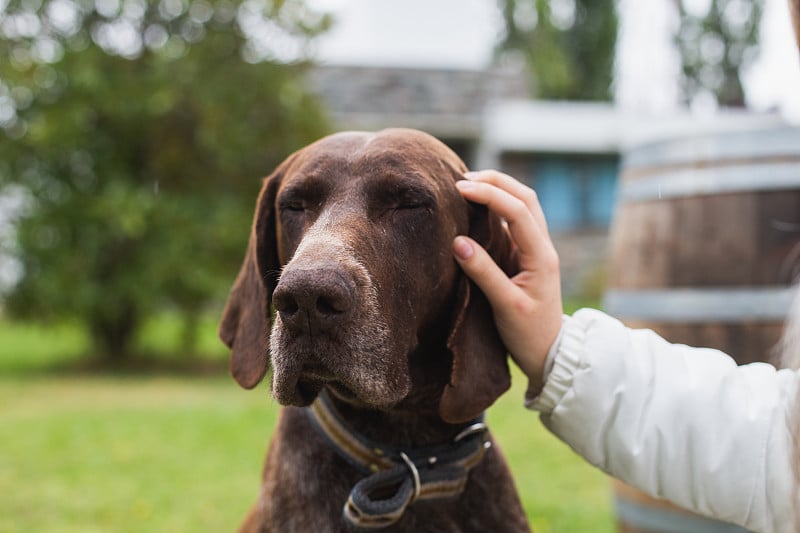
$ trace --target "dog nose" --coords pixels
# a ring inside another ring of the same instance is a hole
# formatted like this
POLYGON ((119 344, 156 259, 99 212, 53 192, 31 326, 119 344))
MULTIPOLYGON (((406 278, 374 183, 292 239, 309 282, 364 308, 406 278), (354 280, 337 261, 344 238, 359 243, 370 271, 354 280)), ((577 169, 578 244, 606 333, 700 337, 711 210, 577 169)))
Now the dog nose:
POLYGON ((355 284, 339 271, 331 268, 292 270, 284 271, 273 293, 273 303, 285 327, 296 333, 313 335, 327 332, 340 326, 349 316, 353 308, 355 284))

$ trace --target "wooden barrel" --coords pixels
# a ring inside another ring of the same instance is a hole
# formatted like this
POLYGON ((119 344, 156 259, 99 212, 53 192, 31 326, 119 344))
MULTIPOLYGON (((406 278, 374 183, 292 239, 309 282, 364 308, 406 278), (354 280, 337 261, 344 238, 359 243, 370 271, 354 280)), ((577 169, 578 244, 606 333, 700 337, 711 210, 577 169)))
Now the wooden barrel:
MULTIPOLYGON (((783 127, 659 142, 633 149, 623 159, 610 245, 609 279, 603 308, 633 328, 651 328, 672 342, 717 348, 733 356, 739 364, 770 359, 792 300, 791 284, 800 269, 800 128, 783 127)), ((620 530, 629 533, 678 531, 687 532, 736 531, 713 521, 699 520, 691 529, 669 528, 669 507, 628 488, 616 484, 615 492, 620 530)), ((672 518, 688 528, 685 512, 672 518)))

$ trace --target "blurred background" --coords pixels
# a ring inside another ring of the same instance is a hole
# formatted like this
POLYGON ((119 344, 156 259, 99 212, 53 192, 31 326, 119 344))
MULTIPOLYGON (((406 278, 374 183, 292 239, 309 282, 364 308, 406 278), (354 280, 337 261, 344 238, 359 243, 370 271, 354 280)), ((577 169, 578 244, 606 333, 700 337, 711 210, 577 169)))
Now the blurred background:
MULTIPOLYGON (((561 257, 568 308, 606 305, 645 324, 689 322, 630 308, 629 289, 659 289, 654 307, 673 301, 664 287, 739 287, 733 296, 715 294, 752 312, 729 332, 730 316, 687 336, 698 343, 765 351, 778 332, 788 285, 797 274, 800 221, 800 136, 800 63, 786 0, 245 0, 0 0, 0 531, 213 531, 233 529, 257 493, 260 465, 277 409, 263 386, 248 395, 226 377, 226 350, 215 337, 216 321, 243 256, 260 179, 291 152, 330 131, 405 126, 426 130, 448 143, 473 168, 500 168, 537 188, 561 257), (710 241, 695 238, 699 225, 679 226, 689 213, 714 213, 712 229, 728 228, 709 259, 700 258, 710 241), (644 279, 652 270, 679 272, 684 266, 656 264, 653 245, 698 266, 695 277, 644 279), (747 185, 709 190, 722 180, 716 170, 748 169, 747 185), (756 343, 741 340, 756 320, 771 321, 756 343), (645 198, 632 184, 657 186, 657 196, 645 198), (647 217, 668 208, 666 230, 647 217), (741 278, 708 277, 721 271, 745 271, 741 278), (751 233, 770 247, 741 245, 751 233), (625 230, 633 226, 653 229, 638 237, 625 230), (635 266, 621 250, 636 249, 635 266), (745 204, 724 203, 744 192, 745 204), (674 242, 699 241, 685 251, 674 242)), ((525 384, 517 375, 515 389, 492 410, 493 425, 511 460, 528 514, 536 531, 614 531, 617 521, 609 482, 540 429, 537 418, 520 407, 525 384)))

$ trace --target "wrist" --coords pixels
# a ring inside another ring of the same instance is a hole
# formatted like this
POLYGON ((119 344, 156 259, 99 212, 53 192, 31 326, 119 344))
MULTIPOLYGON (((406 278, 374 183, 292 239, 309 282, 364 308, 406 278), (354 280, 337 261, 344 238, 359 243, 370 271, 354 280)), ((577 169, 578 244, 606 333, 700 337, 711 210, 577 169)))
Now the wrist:
POLYGON ((555 358, 561 343, 564 319, 568 318, 564 315, 559 318, 557 327, 551 329, 549 337, 552 340, 546 341, 541 345, 546 347, 536 356, 529 359, 530 362, 525 363, 517 362, 523 372, 529 379, 528 395, 536 395, 542 390, 552 370, 555 358))

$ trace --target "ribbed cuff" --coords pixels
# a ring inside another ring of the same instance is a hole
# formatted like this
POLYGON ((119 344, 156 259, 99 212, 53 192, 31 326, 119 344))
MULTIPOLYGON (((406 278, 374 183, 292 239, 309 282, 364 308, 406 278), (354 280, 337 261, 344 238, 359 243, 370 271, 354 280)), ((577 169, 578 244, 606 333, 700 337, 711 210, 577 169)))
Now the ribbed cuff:
POLYGON ((544 386, 539 394, 529 386, 525 399, 525 407, 544 413, 548 413, 554 409, 572 385, 574 373, 579 367, 585 351, 585 334, 584 325, 565 315, 559 336, 548 354, 545 370, 544 386))

